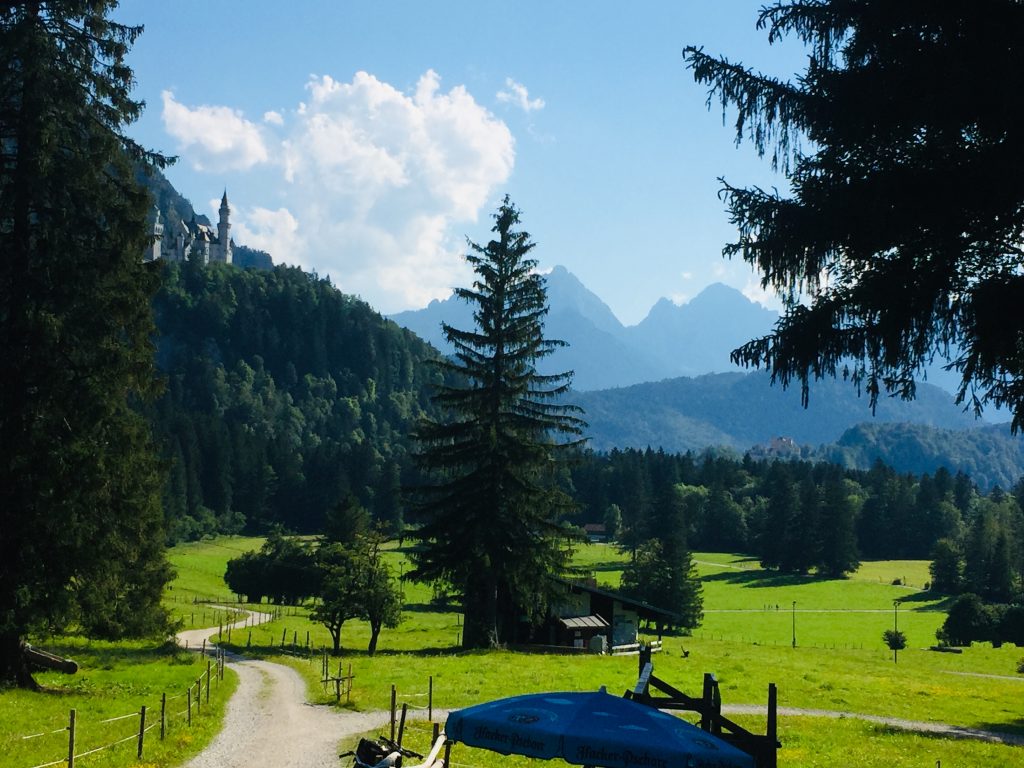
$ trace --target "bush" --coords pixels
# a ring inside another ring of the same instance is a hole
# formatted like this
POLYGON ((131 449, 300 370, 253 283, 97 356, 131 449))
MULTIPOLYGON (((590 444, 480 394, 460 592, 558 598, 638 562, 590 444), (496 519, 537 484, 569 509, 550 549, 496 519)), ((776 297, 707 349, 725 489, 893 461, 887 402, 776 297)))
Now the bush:
POLYGON ((975 594, 968 593, 958 597, 951 606, 948 616, 936 635, 939 640, 954 646, 967 646, 973 641, 997 641, 996 629, 998 624, 995 607, 987 605, 975 594))

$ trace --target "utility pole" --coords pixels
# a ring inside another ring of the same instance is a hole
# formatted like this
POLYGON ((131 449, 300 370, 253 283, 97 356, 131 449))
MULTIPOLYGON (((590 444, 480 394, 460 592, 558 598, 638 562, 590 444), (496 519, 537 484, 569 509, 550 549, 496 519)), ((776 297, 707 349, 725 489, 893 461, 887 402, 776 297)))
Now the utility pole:
POLYGON ((795 620, 795 615, 796 601, 792 601, 792 647, 795 649, 797 645, 796 639, 795 620))
MULTIPOLYGON (((899 644, 898 617, 898 608, 900 603, 899 599, 893 599, 894 613, 894 640, 897 646, 899 644)), ((898 663, 898 647, 893 647, 894 657, 894 664, 898 663)))

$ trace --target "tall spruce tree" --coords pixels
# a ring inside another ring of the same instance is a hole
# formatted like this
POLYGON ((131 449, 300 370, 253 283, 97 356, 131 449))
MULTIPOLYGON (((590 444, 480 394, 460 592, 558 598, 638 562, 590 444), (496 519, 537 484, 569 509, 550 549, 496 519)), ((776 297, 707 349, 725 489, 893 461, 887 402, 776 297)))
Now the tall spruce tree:
POLYGON ((697 81, 710 87, 708 103, 719 101, 725 111, 735 107, 737 142, 748 139, 789 176, 790 193, 722 185, 739 239, 723 249, 727 256, 739 255, 761 272, 763 287, 779 292, 786 310, 773 332, 734 351, 737 363, 770 368, 775 382, 799 382, 806 402, 811 379, 842 374, 867 391, 873 404, 885 392, 911 397, 923 365, 949 357, 962 377, 960 400, 979 407, 988 401, 1009 407, 1017 429, 1024 425, 1024 275, 1024 189, 1012 169, 1024 168, 1024 131, 1013 95, 1024 91, 1024 4, 1017 0, 942 2, 927 0, 791 0, 762 9, 758 22, 773 43, 792 33, 808 47, 808 67, 794 83, 776 79, 688 46, 683 54, 697 81))
POLYGON ((122 132, 139 114, 142 105, 131 98, 132 73, 123 60, 141 28, 118 25, 106 17, 116 3, 99 0, 6 3, 0 12, 0 361, 0 580, 0 680, 32 685, 18 646, 32 631, 76 622, 92 634, 111 636, 149 632, 167 625, 159 600, 170 571, 164 557, 160 502, 161 474, 144 421, 132 409, 132 401, 155 393, 150 298, 157 287, 157 274, 141 261, 146 239, 147 196, 133 182, 132 162, 162 163, 164 158, 144 152, 122 132))
POLYGON ((549 577, 565 571, 571 532, 561 519, 573 504, 557 484, 557 468, 569 448, 578 444, 583 425, 577 408, 557 400, 568 390, 571 374, 540 375, 535 364, 565 342, 544 338, 543 324, 547 309, 545 284, 529 254, 534 246, 528 233, 518 229, 521 214, 506 196, 495 216, 494 238, 483 246, 470 242, 467 258, 477 275, 472 287, 456 289, 456 295, 473 306, 475 327, 469 331, 444 325, 444 334, 456 350, 454 358, 439 364, 457 383, 439 387, 434 400, 450 414, 450 421, 424 423, 417 431, 420 465, 432 474, 433 484, 421 489, 418 509, 423 525, 415 532, 422 545, 415 552, 412 579, 447 582, 462 595, 464 616, 463 646, 482 647, 511 639, 518 616, 524 612, 535 617, 545 609, 552 585, 549 577))

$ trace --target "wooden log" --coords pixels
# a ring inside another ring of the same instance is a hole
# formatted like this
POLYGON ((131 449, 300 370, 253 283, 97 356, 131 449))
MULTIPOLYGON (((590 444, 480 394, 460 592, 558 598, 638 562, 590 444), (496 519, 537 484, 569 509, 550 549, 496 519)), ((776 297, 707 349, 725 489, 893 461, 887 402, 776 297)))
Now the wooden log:
POLYGON ((60 672, 66 674, 76 674, 79 668, 74 660, 58 656, 25 643, 22 647, 22 654, 25 662, 31 666, 60 672))

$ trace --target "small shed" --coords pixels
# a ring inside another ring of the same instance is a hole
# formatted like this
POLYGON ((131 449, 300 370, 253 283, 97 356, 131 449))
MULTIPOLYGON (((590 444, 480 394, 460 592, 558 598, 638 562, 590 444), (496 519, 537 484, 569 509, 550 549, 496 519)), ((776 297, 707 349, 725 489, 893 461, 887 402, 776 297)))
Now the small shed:
POLYGON ((681 621, 680 615, 596 586, 595 584, 556 579, 561 598, 552 601, 548 619, 533 635, 533 642, 581 650, 614 652, 618 649, 633 648, 637 645, 640 619, 669 624, 681 621))

